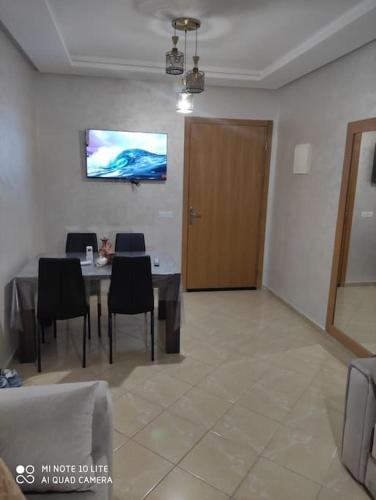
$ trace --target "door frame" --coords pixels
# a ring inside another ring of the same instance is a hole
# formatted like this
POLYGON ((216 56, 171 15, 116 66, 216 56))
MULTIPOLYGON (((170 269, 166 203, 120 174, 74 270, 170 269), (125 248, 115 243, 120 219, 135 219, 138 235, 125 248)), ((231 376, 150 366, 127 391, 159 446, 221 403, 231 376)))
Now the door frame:
POLYGON ((189 196, 190 158, 191 125, 195 123, 202 123, 264 127, 266 131, 265 157, 260 211, 257 274, 257 289, 262 286, 266 220, 269 182, 273 127, 273 120, 267 120, 229 119, 215 118, 193 117, 185 117, 184 147, 184 164, 183 187, 182 235, 182 285, 184 290, 186 290, 186 281, 188 265, 188 236, 189 196))
POLYGON ((341 248, 339 262, 339 268, 337 280, 337 285, 345 285, 347 270, 349 253, 354 209, 358 172, 360 154, 361 136, 361 132, 354 135, 352 147, 351 163, 346 196, 343 233, 341 244, 341 248))
POLYGON ((344 275, 347 265, 344 261, 345 256, 348 254, 351 230, 351 225, 354 205, 360 146, 359 134, 363 132, 372 131, 376 131, 376 118, 368 118, 370 119, 361 120, 348 123, 341 186, 339 198, 336 231, 332 262, 332 267, 328 301, 326 324, 326 331, 358 356, 363 357, 372 355, 373 354, 353 339, 337 328, 334 324, 337 285, 344 280, 344 275))

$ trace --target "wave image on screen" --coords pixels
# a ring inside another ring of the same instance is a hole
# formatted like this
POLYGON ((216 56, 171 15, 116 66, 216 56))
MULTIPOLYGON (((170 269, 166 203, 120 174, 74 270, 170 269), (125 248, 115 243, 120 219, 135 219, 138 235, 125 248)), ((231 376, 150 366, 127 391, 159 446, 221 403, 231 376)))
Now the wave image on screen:
POLYGON ((87 130, 86 158, 87 162, 87 177, 132 180, 165 180, 167 172, 167 134, 159 133, 124 132, 116 131, 94 130, 87 130))

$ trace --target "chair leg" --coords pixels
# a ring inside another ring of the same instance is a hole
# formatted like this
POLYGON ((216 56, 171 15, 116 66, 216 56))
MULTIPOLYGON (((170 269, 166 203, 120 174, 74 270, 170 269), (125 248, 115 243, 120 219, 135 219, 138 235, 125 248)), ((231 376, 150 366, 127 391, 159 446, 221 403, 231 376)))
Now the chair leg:
POLYGON ((37 328, 37 366, 38 372, 41 372, 41 329, 42 327, 40 323, 38 323, 37 328))
POLYGON ((144 313, 144 331, 145 347, 147 351, 148 345, 148 338, 147 317, 147 313, 144 313))
POLYGON ((55 319, 53 322, 54 337, 56 340, 57 336, 57 322, 55 319))
POLYGON ((109 346, 109 363, 112 364, 113 362, 113 355, 112 336, 112 315, 109 311, 108 316, 108 328, 109 346))
POLYGON ((43 324, 40 325, 41 329, 41 340, 44 345, 45 342, 45 329, 43 325, 43 324))
POLYGON ((88 323, 88 338, 90 341, 91 337, 91 323, 90 308, 90 304, 88 307, 87 319, 88 323))
POLYGON ((98 329, 98 337, 101 337, 101 298, 99 294, 98 295, 97 311, 98 329))
POLYGON ((82 367, 85 368, 86 366, 86 324, 88 315, 86 315, 84 316, 83 329, 83 350, 82 367))
POLYGON ((151 360, 154 361, 154 311, 151 311, 151 360))

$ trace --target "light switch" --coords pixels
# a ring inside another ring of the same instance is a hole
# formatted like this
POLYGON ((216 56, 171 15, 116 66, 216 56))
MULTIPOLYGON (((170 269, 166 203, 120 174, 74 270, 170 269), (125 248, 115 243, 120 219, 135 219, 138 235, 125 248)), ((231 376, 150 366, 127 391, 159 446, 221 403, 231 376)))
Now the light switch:
POLYGON ((372 211, 361 211, 361 217, 364 218, 372 218, 374 214, 374 212, 372 211))
POLYGON ((173 211, 169 211, 159 210, 158 215, 159 218, 172 218, 173 216, 173 211))

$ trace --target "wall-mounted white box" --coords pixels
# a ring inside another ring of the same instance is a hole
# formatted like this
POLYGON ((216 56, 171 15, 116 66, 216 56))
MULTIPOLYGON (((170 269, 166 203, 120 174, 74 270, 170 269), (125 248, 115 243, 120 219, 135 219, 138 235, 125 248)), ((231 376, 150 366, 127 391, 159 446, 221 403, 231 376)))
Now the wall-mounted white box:
POLYGON ((295 146, 293 173, 296 174, 307 174, 310 172, 312 156, 312 144, 307 143, 295 146))

